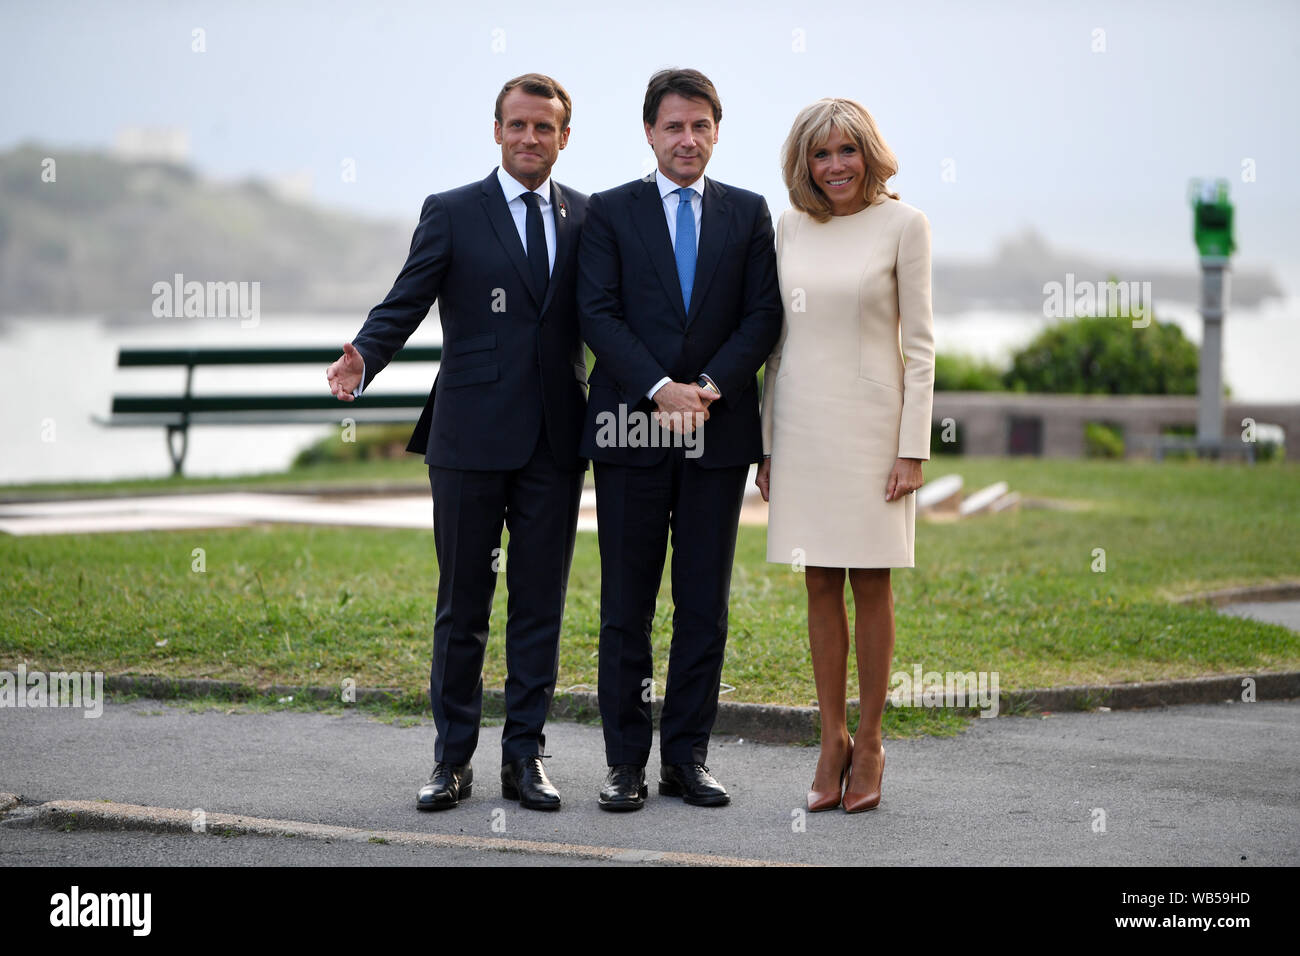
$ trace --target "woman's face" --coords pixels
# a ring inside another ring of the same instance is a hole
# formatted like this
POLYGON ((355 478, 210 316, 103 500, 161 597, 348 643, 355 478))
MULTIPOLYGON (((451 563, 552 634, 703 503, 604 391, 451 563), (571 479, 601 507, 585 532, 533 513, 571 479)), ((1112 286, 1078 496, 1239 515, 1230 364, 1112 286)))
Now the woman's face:
POLYGON ((834 215, 843 215, 865 208, 864 183, 866 176, 865 160, 861 151, 853 140, 847 137, 839 129, 832 128, 829 138, 821 144, 816 144, 809 150, 807 161, 813 183, 823 192, 830 204, 834 215))

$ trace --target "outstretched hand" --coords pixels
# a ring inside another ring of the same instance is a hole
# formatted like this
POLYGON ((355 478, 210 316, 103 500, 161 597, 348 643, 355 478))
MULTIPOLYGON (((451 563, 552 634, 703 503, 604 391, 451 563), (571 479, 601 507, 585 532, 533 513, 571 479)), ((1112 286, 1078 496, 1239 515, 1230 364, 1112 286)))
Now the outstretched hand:
POLYGON ((364 369, 364 360, 350 342, 343 345, 344 354, 327 369, 327 379, 332 394, 341 401, 350 402, 355 401, 354 391, 361 385, 364 369))

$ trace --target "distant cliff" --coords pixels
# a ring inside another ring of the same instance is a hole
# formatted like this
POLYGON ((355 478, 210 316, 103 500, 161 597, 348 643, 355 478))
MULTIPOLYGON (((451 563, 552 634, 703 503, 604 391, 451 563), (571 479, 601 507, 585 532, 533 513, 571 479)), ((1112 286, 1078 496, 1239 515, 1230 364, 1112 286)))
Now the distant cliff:
MULTIPOLYGON (((1050 282, 1065 284, 1067 274, 1073 274, 1075 283, 1105 283, 1111 276, 1125 282, 1150 282, 1151 296, 1158 310, 1162 300, 1197 304, 1200 294, 1200 276, 1189 234, 1187 270, 1153 269, 1141 264, 1129 264, 1107 254, 1071 252, 1051 247, 1042 236, 1030 230, 1002 242, 993 257, 981 262, 956 264, 936 260, 933 267, 933 307, 939 314, 976 308, 1040 311, 1045 303, 1044 284, 1050 282)), ((1264 298, 1279 297, 1284 293, 1273 275, 1266 272, 1240 270, 1234 266, 1230 280, 1229 307, 1256 305, 1264 298)))
POLYGON ((218 183, 201 179, 190 167, 161 162, 124 162, 106 154, 27 144, 0 154, 0 314, 108 313, 130 318, 150 319, 154 282, 172 282, 175 273, 203 282, 260 282, 262 310, 295 312, 366 311, 384 296, 405 259, 420 197, 413 197, 411 223, 373 220, 281 199, 261 182, 218 183), (42 181, 43 158, 55 159, 55 182, 42 181))
MULTIPOLYGON (((0 314, 108 314, 127 319, 150 319, 154 282, 172 283, 175 273, 203 283, 260 282, 260 308, 267 312, 366 312, 385 295, 407 255, 419 197, 412 197, 409 221, 375 220, 282 198, 259 180, 223 184, 204 179, 188 166, 164 162, 123 161, 108 154, 28 144, 0 154, 0 314), (42 181, 42 161, 48 156, 56 160, 56 181, 42 181)), ((992 259, 973 263, 934 262, 933 305, 940 314, 976 308, 1041 311, 1045 282, 1062 282, 1072 272, 1077 282, 1104 282, 1110 275, 1126 281, 1150 281, 1154 300, 1197 301, 1199 280, 1189 242, 1189 268, 1180 272, 1148 270, 1094 254, 1069 253, 1052 248, 1037 234, 1029 232, 1003 242, 992 259)), ((1245 306, 1282 293, 1277 281, 1267 273, 1233 271, 1230 304, 1245 306)))

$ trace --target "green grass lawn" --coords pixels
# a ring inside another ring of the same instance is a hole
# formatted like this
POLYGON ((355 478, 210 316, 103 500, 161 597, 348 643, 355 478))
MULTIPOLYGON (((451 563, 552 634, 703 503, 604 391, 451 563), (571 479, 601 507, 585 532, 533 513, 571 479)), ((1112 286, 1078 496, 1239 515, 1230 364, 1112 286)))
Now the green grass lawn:
MULTIPOLYGON (((1002 478, 1026 496, 1071 504, 1070 510, 1031 509, 951 523, 918 523, 916 569, 894 572, 897 618, 896 671, 998 671, 1003 689, 1281 670, 1300 667, 1300 636, 1283 628, 1220 615, 1208 607, 1173 604, 1176 596, 1220 587, 1300 579, 1300 467, 1277 464, 1264 466, 997 459, 940 459, 926 466, 927 480, 956 470, 972 489, 1002 478), (1096 548, 1105 549, 1106 571, 1093 572, 1096 548)), ((393 686, 417 693, 427 682, 437 572, 431 531, 284 527, 0 539, 0 668, 85 669, 273 683, 335 685, 350 676, 361 686, 393 686), (205 550, 206 572, 191 571, 194 548, 205 550)), ((803 577, 786 566, 765 563, 765 530, 741 528, 733 578, 730 633, 723 680, 736 688, 725 699, 803 705, 816 700, 806 641, 803 577)), ((594 534, 579 535, 561 644, 559 688, 596 685, 600 563, 594 534)), ((498 588, 484 678, 490 688, 504 684, 505 581, 498 588)), ((663 686, 672 609, 666 575, 655 626, 656 680, 663 686)), ((338 480, 389 479, 403 468, 419 479, 424 468, 413 460, 369 469, 358 464, 334 473, 338 480)))

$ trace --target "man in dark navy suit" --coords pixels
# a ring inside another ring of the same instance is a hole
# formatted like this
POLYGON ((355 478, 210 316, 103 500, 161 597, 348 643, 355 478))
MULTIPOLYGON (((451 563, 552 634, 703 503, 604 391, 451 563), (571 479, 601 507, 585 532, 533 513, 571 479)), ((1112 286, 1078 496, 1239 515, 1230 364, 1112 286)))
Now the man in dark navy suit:
POLYGON ((532 809, 558 810, 561 798, 543 770, 544 727, 558 671, 558 643, 586 461, 578 450, 586 402, 586 370, 575 302, 576 253, 588 197, 550 179, 551 168, 570 135, 571 99, 558 81, 529 73, 505 83, 496 101, 494 135, 502 151, 501 165, 487 179, 426 198, 406 262, 386 299, 372 310, 358 335, 326 373, 333 392, 341 401, 354 401, 401 348, 437 300, 443 335, 441 367, 407 450, 424 454, 431 482, 439 576, 430 683, 431 706, 436 728, 434 771, 416 799, 420 810, 452 808, 472 791, 471 757, 477 745, 482 703, 481 674, 498 567, 504 563, 508 591, 506 717, 502 738, 502 794, 532 809), (503 524, 511 536, 505 562, 499 560, 503 524))
POLYGON ((596 355, 581 453, 594 461, 602 571, 599 697, 609 772, 598 804, 608 810, 639 810, 646 796, 645 774, 652 738, 651 628, 670 535, 672 542, 673 631, 660 726, 660 792, 704 807, 725 804, 730 797, 705 764, 718 698, 727 630, 728 596, 739 514, 749 465, 762 459, 756 375, 779 336, 782 314, 770 215, 762 196, 702 176, 718 136, 721 107, 714 85, 697 70, 666 70, 651 77, 642 110, 645 132, 659 164, 653 175, 591 196, 579 251, 578 303, 583 337, 596 355))

